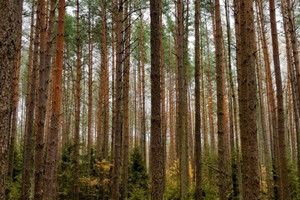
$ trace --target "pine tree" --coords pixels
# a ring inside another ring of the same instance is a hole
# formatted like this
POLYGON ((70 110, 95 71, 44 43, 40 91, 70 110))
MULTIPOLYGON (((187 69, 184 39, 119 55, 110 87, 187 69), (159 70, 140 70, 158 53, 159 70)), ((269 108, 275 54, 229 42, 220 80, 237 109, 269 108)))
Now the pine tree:
POLYGON ((58 134, 59 122, 59 118, 61 111, 61 95, 62 79, 63 57, 64 44, 65 14, 65 0, 59 0, 58 9, 58 18, 57 37, 56 56, 55 65, 51 90, 53 94, 52 102, 52 106, 51 125, 49 133, 47 136, 47 140, 52 147, 47 149, 46 159, 45 176, 45 180, 44 191, 44 199, 48 200, 56 198, 56 176, 57 156, 58 134))

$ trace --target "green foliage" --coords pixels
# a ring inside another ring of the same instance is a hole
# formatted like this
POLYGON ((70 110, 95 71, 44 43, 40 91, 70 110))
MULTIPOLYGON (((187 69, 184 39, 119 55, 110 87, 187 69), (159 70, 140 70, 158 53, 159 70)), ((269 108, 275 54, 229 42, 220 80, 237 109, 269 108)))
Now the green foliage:
POLYGON ((164 196, 164 199, 169 200, 175 200, 180 199, 180 195, 179 178, 179 161, 177 160, 175 160, 174 165, 170 167, 167 171, 166 176, 166 188, 164 196))
POLYGON ((130 158, 128 173, 128 199, 131 200, 144 200, 149 199, 149 177, 147 171, 146 164, 142 155, 139 149, 140 148, 134 148, 131 153, 130 158))
POLYGON ((73 193, 74 178, 75 164, 75 145, 72 143, 67 143, 64 147, 62 151, 62 155, 58 176, 58 183, 59 187, 58 188, 58 195, 59 199, 72 199, 73 193))
POLYGON ((14 158, 13 171, 13 175, 12 180, 8 180, 6 188, 7 200, 10 200, 19 199, 21 194, 22 182, 22 152, 16 148, 14 158))
POLYGON ((291 199, 293 200, 297 200, 300 199, 300 193, 298 183, 299 185, 298 180, 297 167, 296 163, 294 163, 290 158, 292 157, 288 156, 288 172, 289 190, 289 194, 291 195, 291 199))
POLYGON ((94 168, 95 172, 95 176, 85 176, 81 178, 80 178, 79 182, 80 192, 80 199, 86 199, 90 200, 97 199, 108 199, 109 197, 109 181, 110 183, 109 174, 110 170, 112 166, 109 162, 104 159, 101 161, 95 160, 94 168))

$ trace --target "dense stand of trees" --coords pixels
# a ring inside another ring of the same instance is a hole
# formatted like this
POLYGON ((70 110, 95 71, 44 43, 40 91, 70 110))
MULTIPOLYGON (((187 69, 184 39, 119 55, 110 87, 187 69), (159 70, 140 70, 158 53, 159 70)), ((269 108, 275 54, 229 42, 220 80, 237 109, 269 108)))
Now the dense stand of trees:
POLYGON ((0 3, 0 199, 43 199, 47 200, 58 199, 178 199, 182 200, 193 199, 242 199, 246 200, 267 199, 300 199, 300 119, 299 18, 299 2, 294 0, 207 0, 203 1, 131 0, 7 0, 0 3))

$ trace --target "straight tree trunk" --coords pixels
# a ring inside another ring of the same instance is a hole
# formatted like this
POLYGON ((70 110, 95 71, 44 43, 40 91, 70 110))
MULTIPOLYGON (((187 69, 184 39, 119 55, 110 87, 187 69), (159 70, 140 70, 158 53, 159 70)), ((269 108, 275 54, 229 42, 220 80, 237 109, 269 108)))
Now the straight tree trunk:
POLYGON ((36 88, 38 58, 38 54, 40 35, 38 26, 38 22, 40 15, 39 2, 37 5, 37 11, 35 29, 34 49, 33 52, 34 52, 33 57, 33 64, 30 81, 30 86, 28 89, 28 99, 26 111, 26 127, 24 139, 23 154, 23 160, 22 183, 22 192, 21 199, 25 200, 29 199, 30 193, 30 177, 31 171, 30 167, 31 163, 32 145, 34 121, 35 104, 36 96, 36 88))
POLYGON ((141 17, 141 31, 140 29, 141 47, 141 90, 143 91, 140 91, 142 95, 142 105, 141 124, 141 145, 142 153, 144 157, 145 163, 147 159, 146 154, 146 119, 145 94, 145 65, 144 46, 144 34, 143 21, 143 17, 142 13, 140 13, 141 17))
POLYGON ((209 41, 207 27, 206 28, 206 32, 207 50, 208 68, 208 77, 207 75, 208 83, 208 96, 209 94, 208 103, 209 123, 210 135, 210 140, 211 150, 214 154, 216 151, 216 145, 215 136, 214 125, 213 103, 212 86, 211 68, 210 58, 210 54, 209 41))
POLYGON ((112 174, 111 199, 114 200, 119 200, 119 177, 120 173, 121 151, 121 141, 122 121, 121 114, 122 92, 122 76, 123 72, 122 68, 123 50, 123 29, 123 1, 119 0, 117 4, 116 3, 117 8, 116 9, 117 22, 116 39, 117 37, 116 44, 116 49, 117 53, 116 62, 116 83, 115 110, 114 135, 114 146, 113 169, 112 174))
POLYGON ((91 6, 89 3, 88 8, 89 6, 88 15, 88 49, 89 53, 88 70, 88 139, 88 146, 87 150, 88 164, 88 173, 90 173, 91 165, 91 158, 92 138, 92 116, 93 108, 92 110, 93 102, 93 75, 92 77, 93 69, 93 38, 92 31, 91 12, 91 6))
POLYGON ((14 77, 17 69, 16 64, 17 55, 18 51, 18 42, 20 35, 18 35, 18 24, 21 20, 16 13, 21 2, 21 0, 15 0, 13 1, 1 1, 0 6, 0 41, 1 45, 0 50, 0 103, 0 199, 5 199, 5 193, 7 172, 8 156, 8 142, 10 130, 10 124, 11 104, 13 97, 13 89, 14 77))
POLYGON ((269 161, 269 154, 270 156, 268 145, 268 136, 269 134, 267 130, 267 126, 265 110, 265 103, 263 91, 263 83, 262 76, 263 78, 262 71, 262 66, 260 58, 261 58, 260 47, 259 43, 260 39, 259 39, 257 43, 258 44, 256 48, 258 52, 258 56, 256 58, 256 68, 258 84, 258 94, 259 98, 260 114, 260 118, 262 130, 263 144, 263 164, 266 168, 267 188, 267 197, 270 198, 271 190, 270 170, 269 161))
POLYGON ((163 144, 162 140, 161 119, 161 93, 156 91, 161 91, 160 62, 161 62, 160 55, 160 30, 159 23, 160 17, 159 8, 160 4, 160 0, 151 0, 150 3, 151 32, 151 124, 150 147, 150 163, 151 185, 151 199, 154 200, 163 199, 163 191, 164 187, 163 182, 163 144))
POLYGON ((177 0, 177 39, 177 48, 178 70, 178 112, 179 113, 177 120, 177 130, 179 138, 178 142, 179 146, 179 152, 180 186, 180 199, 185 199, 187 194, 188 188, 188 184, 186 175, 188 170, 187 165, 188 161, 187 154, 187 143, 186 120, 186 105, 187 97, 186 84, 185 75, 186 69, 184 65, 184 36, 183 7, 183 0, 177 0))
POLYGON ((51 53, 53 29, 55 15, 56 1, 54 0, 51 1, 51 9, 49 21, 48 32, 47 36, 47 11, 49 11, 45 9, 45 1, 41 0, 41 16, 39 20, 40 34, 40 54, 39 77, 38 108, 37 113, 38 117, 36 127, 37 127, 35 147, 35 171, 34 182, 35 180, 34 195, 35 199, 42 199, 43 195, 43 175, 42 177, 43 169, 43 161, 44 139, 45 125, 46 111, 48 95, 48 90, 50 69, 51 63, 51 53))
POLYGON ((288 97, 288 101, 289 107, 288 105, 289 117, 289 130, 291 134, 292 152, 292 157, 293 161, 296 161, 296 154, 295 133, 293 125, 293 121, 292 104, 291 85, 291 81, 292 79, 290 75, 291 74, 290 71, 293 67, 292 68, 293 62, 293 60, 291 42, 289 36, 288 27, 287 16, 285 6, 285 0, 281 0, 281 9, 283 24, 284 28, 285 40, 286 46, 287 66, 288 77, 287 81, 288 93, 287 91, 288 97))
POLYGON ((226 106, 225 77, 224 73, 223 52, 222 29, 221 24, 220 5, 219 0, 215 0, 215 15, 216 33, 215 37, 216 43, 216 58, 217 92, 217 102, 218 124, 218 164, 220 172, 219 175, 219 196, 220 200, 225 200, 227 195, 229 191, 228 184, 228 179, 227 175, 228 167, 228 152, 226 149, 226 138, 228 135, 228 126, 226 118, 226 106))
MULTIPOLYGON (((116 88, 115 90, 116 75, 115 70, 116 72, 115 61, 115 47, 116 47, 115 42, 116 37, 115 35, 117 27, 115 23, 117 20, 116 7, 117 9, 116 3, 117 5, 117 0, 113 0, 113 3, 116 5, 112 7, 114 12, 112 15, 112 32, 111 36, 112 40, 112 119, 111 138, 111 161, 115 160, 114 159, 114 144, 115 122, 115 113, 116 115, 115 108, 115 100, 116 88)), ((110 173, 112 174, 112 167, 110 173)), ((116 53, 118 50, 116 49, 116 53)))
POLYGON ((195 191, 196 200, 198 200, 202 199, 202 195, 201 176, 201 169, 202 171, 201 164, 201 123, 200 108, 201 110, 200 103, 200 59, 199 61, 200 55, 200 47, 199 34, 200 24, 199 26, 200 20, 200 2, 199 0, 195 0, 195 159, 196 165, 195 163, 196 177, 196 193, 195 191))
POLYGON ((174 83, 171 72, 171 39, 169 35, 169 64, 168 68, 169 82, 169 127, 170 139, 169 158, 169 167, 173 166, 174 165, 175 157, 175 150, 174 125, 174 95, 173 97, 174 89, 174 83))
POLYGON ((282 188, 281 183, 281 174, 280 176, 281 171, 279 163, 278 150, 279 150, 278 141, 277 118, 277 114, 275 104, 275 100, 272 79, 271 71, 269 54, 268 50, 266 37, 264 24, 263 11, 263 5, 261 0, 260 0, 256 3, 258 4, 260 21, 260 26, 263 52, 265 68, 266 81, 267 89, 267 93, 268 101, 270 109, 272 126, 271 125, 273 135, 271 143, 271 148, 273 167, 273 178, 276 183, 274 188, 274 192, 275 198, 282 195, 280 194, 283 191, 277 188, 282 188))
MULTIPOLYGON (((240 42, 241 44, 240 37, 240 1, 234 0, 234 15, 235 27, 236 47, 236 66, 240 66, 241 62, 241 55, 240 50, 241 52, 240 42)), ((236 135, 236 154, 238 173, 239 184, 239 188, 240 194, 242 191, 242 184, 241 165, 240 152, 239 147, 240 149, 239 140, 239 136, 238 119, 239 121, 238 114, 238 106, 236 101, 234 104, 234 108, 236 135)), ((233 94, 235 94, 234 91, 233 94)))
POLYGON ((278 154, 280 165, 280 172, 282 184, 281 183, 281 188, 278 188, 283 191, 279 194, 283 195, 278 199, 286 199, 286 200, 290 199, 288 188, 287 162, 286 158, 286 154, 285 131, 284 116, 283 95, 282 82, 281 77, 281 73, 279 55, 278 38, 276 21, 275 4, 274 0, 269 0, 270 12, 271 29, 272 37, 273 57, 274 63, 275 75, 277 94, 276 92, 277 102, 277 126, 279 145, 279 150, 278 154))
MULTIPOLYGON (((14 92, 13 96, 12 115, 12 122, 11 133, 9 141, 10 141, 9 145, 8 166, 8 179, 12 180, 13 170, 13 165, 15 149, 16 145, 17 129, 18 120, 17 119, 18 110, 19 88, 19 77, 20 73, 21 57, 21 51, 22 23, 22 16, 23 4, 23 0, 17 2, 20 4, 16 4, 16 26, 17 24, 16 31, 16 35, 18 36, 17 41, 17 56, 15 60, 16 70, 15 76, 14 79, 14 92)), ((33 33, 29 36, 31 36, 30 41, 31 46, 30 51, 31 54, 32 50, 32 43, 33 33)), ((32 12, 32 15, 34 15, 34 12, 32 12)), ((32 18, 32 24, 33 22, 33 16, 32 18)), ((30 31, 33 32, 33 29, 30 31)))
POLYGON ((64 34, 65 14, 65 0, 59 0, 58 9, 58 24, 57 31, 56 64, 54 70, 52 86, 51 90, 53 95, 52 102, 52 106, 51 125, 49 133, 47 137, 47 140, 52 147, 47 149, 46 163, 45 172, 45 181, 44 192, 44 200, 51 200, 56 198, 56 178, 57 156, 58 137, 59 121, 59 117, 61 113, 61 93, 62 79, 63 57, 64 34))
POLYGON ((255 38, 254 27, 253 5, 251 0, 242 0, 240 6, 240 48, 244 51, 240 51, 241 55, 238 70, 239 99, 240 117, 241 143, 243 166, 242 168, 243 200, 252 200, 259 199, 259 194, 260 190, 259 181, 258 143, 257 138, 256 111, 256 79, 253 75, 255 72, 255 43, 253 42, 255 38))
MULTIPOLYGON (((101 10, 102 10, 101 14, 102 20, 101 24, 102 28, 102 33, 101 38, 102 36, 101 57, 101 61, 103 69, 103 81, 101 80, 103 84, 103 140, 102 151, 102 155, 104 159, 107 159, 108 155, 108 142, 109 122, 109 81, 107 51, 107 36, 106 25, 107 27, 106 20, 106 2, 103 0, 101 2, 101 10)), ((101 105, 100 103, 99 106, 101 105)))
MULTIPOLYGON (((298 83, 300 83, 300 71, 299 56, 297 44, 297 40, 296 31, 295 22, 293 14, 293 7, 291 0, 286 0, 287 4, 288 18, 288 24, 291 42, 293 58, 293 63, 295 68, 297 80, 298 83)), ((298 95, 300 95, 300 84, 298 84, 297 87, 298 91, 298 95)), ((298 97, 298 103, 300 106, 300 97, 298 97)), ((300 182, 300 172, 299 174, 299 184, 300 182)), ((299 111, 297 112, 300 112, 300 107, 298 107, 299 111)), ((300 164, 298 164, 299 166, 299 170, 300 168, 300 164)), ((300 163, 299 161, 298 163, 300 163)))
POLYGON ((75 163, 74 182, 74 198, 75 200, 79 200, 79 153, 80 133, 80 101, 81 91, 80 87, 81 79, 81 67, 80 40, 80 24, 79 19, 80 21, 79 8, 79 0, 77 0, 77 8, 76 15, 77 19, 76 46, 77 47, 76 54, 76 59, 77 57, 76 64, 76 80, 75 101, 75 130, 74 134, 75 140, 75 163))
MULTIPOLYGON (((296 35, 296 31, 295 22, 293 14, 293 9, 291 0, 286 0, 287 4, 288 18, 288 30, 290 34, 291 44, 292 48, 293 60, 294 67, 296 72, 297 86, 295 89, 297 90, 298 96, 295 96, 295 98, 299 101, 294 101, 294 104, 298 104, 298 116, 300 112, 300 74, 299 53, 297 45, 298 43, 296 35)), ((297 143, 298 143, 297 147, 298 155, 298 161, 297 165, 298 169, 298 175, 299 189, 300 187, 300 141, 300 135, 298 131, 297 133, 297 143)), ((296 127, 298 125, 299 127, 299 124, 296 123, 296 127)), ((294 118, 297 120, 299 119, 294 118)))
POLYGON ((123 96, 124 94, 123 103, 123 116, 124 120, 123 125, 123 132, 122 130, 123 137, 122 141, 123 143, 122 148, 123 146, 122 168, 122 191, 121 193, 122 199, 126 200, 127 198, 128 174, 128 170, 129 148, 129 125, 130 127, 129 120, 129 93, 130 85, 129 81, 130 77, 130 50, 131 24, 131 0, 130 1, 126 1, 125 6, 125 14, 126 18, 124 30, 125 30, 125 50, 124 75, 124 81, 123 96))
POLYGON ((160 18, 159 22, 160 40, 160 57, 161 61, 160 62, 161 90, 160 89, 161 95, 161 124, 162 122, 161 128, 162 134, 163 152, 163 184, 165 188, 166 170, 166 130, 167 132, 166 123, 166 114, 165 95, 165 82, 164 67, 163 46, 163 38, 162 15, 162 1, 160 1, 159 4, 159 12, 160 18))

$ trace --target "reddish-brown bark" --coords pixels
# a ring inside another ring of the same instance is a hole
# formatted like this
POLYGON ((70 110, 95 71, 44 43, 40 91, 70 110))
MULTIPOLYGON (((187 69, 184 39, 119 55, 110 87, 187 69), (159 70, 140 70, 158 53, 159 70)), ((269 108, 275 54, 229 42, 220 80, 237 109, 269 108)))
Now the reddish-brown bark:
POLYGON ((56 198, 56 177, 57 155, 58 137, 59 121, 59 117, 61 113, 61 96, 62 76, 63 60, 64 38, 65 11, 65 0, 59 0, 58 9, 58 18, 57 39, 56 64, 54 70, 52 86, 51 90, 53 95, 52 103, 51 127, 48 135, 47 140, 52 147, 47 149, 46 163, 45 172, 45 181, 44 192, 44 200, 51 200, 56 198))

